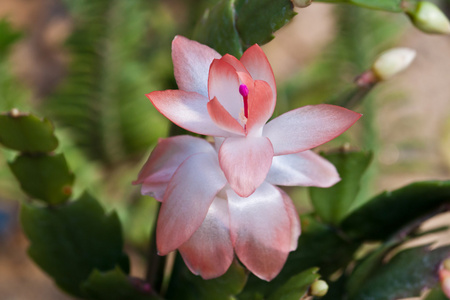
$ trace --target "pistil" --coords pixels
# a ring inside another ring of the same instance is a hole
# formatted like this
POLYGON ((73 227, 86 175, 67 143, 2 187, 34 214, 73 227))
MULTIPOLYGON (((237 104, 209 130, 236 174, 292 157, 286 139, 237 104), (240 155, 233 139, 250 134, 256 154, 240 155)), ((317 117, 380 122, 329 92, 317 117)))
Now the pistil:
POLYGON ((243 97, 244 111, 244 115, 248 120, 248 96, 249 92, 248 88, 245 84, 241 84, 239 88, 239 92, 243 97))

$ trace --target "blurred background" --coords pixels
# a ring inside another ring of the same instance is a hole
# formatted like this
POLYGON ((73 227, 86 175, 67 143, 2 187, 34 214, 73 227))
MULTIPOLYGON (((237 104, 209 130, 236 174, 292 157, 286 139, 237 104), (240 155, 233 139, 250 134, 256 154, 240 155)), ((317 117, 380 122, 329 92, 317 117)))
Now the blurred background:
MULTIPOLYGON (((14 108, 48 118, 54 122, 60 143, 57 152, 64 152, 69 165, 76 175, 75 197, 87 189, 101 200, 108 210, 117 209, 122 220, 128 251, 132 259, 132 274, 142 276, 144 272, 144 256, 157 202, 149 197, 141 197, 139 187, 130 185, 158 139, 167 136, 170 124, 152 106, 144 94, 157 90, 176 88, 170 54, 171 41, 176 33, 190 37, 196 21, 215 0, 161 1, 127 0, 0 0, 0 112, 14 108)), ((377 86, 361 104, 353 109, 365 115, 349 132, 320 149, 328 150, 343 146, 375 152, 360 198, 365 199, 386 189, 394 189, 417 180, 450 179, 450 38, 446 36, 428 35, 415 29, 405 15, 373 11, 351 6, 314 3, 307 8, 299 10, 291 23, 276 33, 275 39, 263 47, 275 72, 279 94, 275 116, 302 105, 330 102, 347 92, 353 85, 354 78, 368 68, 379 53, 391 47, 402 46, 416 49, 417 56, 411 67, 391 80, 377 86)), ((18 221, 18 203, 28 199, 20 190, 7 165, 15 153, 0 149, 0 299, 11 300, 42 299, 69 299, 26 256, 27 242, 21 233, 18 221)), ((289 191, 302 213, 309 210, 307 190, 298 188, 289 191)), ((446 13, 450 13, 450 1, 435 1, 446 13)), ((448 221, 449 217, 445 216, 437 223, 448 221)))

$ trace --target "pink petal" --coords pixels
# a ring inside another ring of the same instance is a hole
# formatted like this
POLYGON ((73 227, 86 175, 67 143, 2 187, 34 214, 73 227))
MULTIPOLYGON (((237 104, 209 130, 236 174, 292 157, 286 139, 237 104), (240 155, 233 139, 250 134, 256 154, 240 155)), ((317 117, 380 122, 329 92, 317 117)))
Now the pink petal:
POLYGON ((257 80, 254 83, 254 87, 249 89, 249 93, 248 98, 249 108, 247 124, 247 129, 250 135, 257 136, 261 136, 262 132, 262 128, 269 119, 273 113, 274 108, 272 98, 272 92, 269 85, 265 81, 257 80))
POLYGON ((215 123, 218 127, 229 132, 244 136, 245 134, 244 129, 240 123, 229 114, 229 113, 222 105, 215 96, 211 101, 208 102, 207 107, 209 114, 211 118, 215 123))
POLYGON ((190 40, 182 36, 176 36, 172 43, 172 58, 174 66, 174 73, 179 89, 190 92, 195 92, 207 97, 208 93, 207 86, 209 70, 211 64, 214 59, 218 59, 222 56, 213 49, 210 48, 195 41, 190 40))
POLYGON ((143 182, 141 186, 141 193, 142 195, 146 195, 154 198, 158 201, 162 202, 164 194, 167 188, 168 183, 170 179, 171 178, 165 179, 167 178, 163 178, 164 181, 158 182, 143 182))
POLYGON ((228 54, 226 54, 220 59, 223 61, 231 65, 236 71, 237 72, 242 72, 248 74, 250 77, 250 74, 242 63, 242 62, 233 56, 228 54))
POLYGON ((219 60, 214 60, 211 66, 208 81, 208 85, 209 99, 217 98, 222 105, 229 113, 233 118, 238 119, 243 107, 243 99, 239 92, 239 88, 240 84, 238 75, 233 67, 225 61, 219 60))
POLYGON ((319 155, 311 151, 305 151, 303 152, 273 157, 272 166, 265 180, 275 185, 294 186, 306 186, 329 187, 341 180, 334 165, 319 155))
POLYGON ((264 137, 232 137, 225 139, 219 151, 219 159, 220 165, 230 185, 235 192, 242 197, 247 197, 252 194, 259 185, 264 181, 272 163, 273 151, 270 141, 264 137))
POLYGON ((246 50, 240 60, 245 67, 248 71, 254 80, 262 80, 268 83, 272 90, 272 113, 275 106, 277 93, 276 92, 276 85, 274 76, 273 71, 268 60, 262 49, 256 44, 246 50))
POLYGON ((264 128, 263 135, 269 138, 273 145, 274 149, 275 155, 289 154, 304 151, 313 148, 329 141, 341 134, 354 124, 362 115, 339 106, 324 104, 317 105, 305 106, 288 112, 276 118, 268 123, 264 128))
POLYGON ((297 212, 296 208, 290 197, 282 190, 278 188, 278 189, 281 194, 283 198, 284 204, 289 216, 291 233, 291 244, 290 251, 293 251, 297 249, 298 241, 298 239, 301 233, 301 228, 299 216, 297 212))
POLYGON ((446 297, 450 299, 450 277, 447 277, 441 281, 441 287, 443 292, 446 296, 446 297))
POLYGON ((241 83, 246 85, 249 89, 254 87, 254 84, 255 80, 246 72, 237 72, 238 75, 241 83))
POLYGON ((208 142, 203 139, 190 136, 177 136, 160 140, 141 170, 136 181, 132 184, 142 184, 142 188, 141 191, 143 195, 150 195, 161 201, 168 183, 176 170, 186 158, 196 153, 207 152, 214 153, 214 148, 208 142))
POLYGON ((438 275, 440 280, 441 288, 444 294, 450 299, 450 270, 447 270, 444 265, 444 261, 439 267, 438 275))
POLYGON ((146 95, 160 113, 161 113, 174 123, 185 129, 199 134, 217 136, 230 136, 230 133, 219 128, 212 120, 209 115, 207 108, 208 98, 197 93, 174 90, 167 90, 163 91, 156 91, 146 95))
POLYGON ((269 281, 275 277, 281 270, 286 260, 291 247, 291 225, 290 218, 285 206, 284 200, 278 189, 267 183, 263 183, 252 195, 247 198, 242 198, 237 195, 231 190, 227 190, 230 218, 230 225, 231 239, 233 243, 236 254, 241 262, 253 273, 260 278, 269 281))
POLYGON ((188 241, 183 244, 179 249, 180 252, 189 269, 195 274, 200 275, 205 279, 209 279, 218 277, 224 274, 228 269, 233 261, 234 255, 233 247, 231 242, 229 230, 229 221, 228 206, 225 199, 215 198, 209 209, 205 219, 201 225, 188 241))
POLYGON ((210 206, 218 191, 222 189, 226 182, 226 180, 221 171, 215 154, 201 153, 192 155, 182 163, 173 176, 167 188, 158 218, 156 235, 157 241, 157 245, 160 255, 164 255, 174 250, 189 239, 192 235, 200 226, 204 220, 210 206))

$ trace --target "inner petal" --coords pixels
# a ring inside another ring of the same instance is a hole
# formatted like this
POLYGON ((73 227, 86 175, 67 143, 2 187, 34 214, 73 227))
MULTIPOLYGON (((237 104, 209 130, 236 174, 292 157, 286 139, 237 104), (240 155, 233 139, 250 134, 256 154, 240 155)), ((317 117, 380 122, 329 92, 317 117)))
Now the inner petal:
POLYGON ((238 120, 243 106, 242 97, 239 91, 240 81, 235 69, 231 65, 224 61, 220 60, 214 60, 212 64, 211 64, 208 81, 208 93, 210 101, 215 97, 234 119, 238 120))

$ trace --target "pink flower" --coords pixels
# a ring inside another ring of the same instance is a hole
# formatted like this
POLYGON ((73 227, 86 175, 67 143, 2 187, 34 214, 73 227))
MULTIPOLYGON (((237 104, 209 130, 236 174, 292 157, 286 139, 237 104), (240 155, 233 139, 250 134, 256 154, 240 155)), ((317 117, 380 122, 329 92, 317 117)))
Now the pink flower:
POLYGON ((177 125, 195 133, 222 138, 219 151, 219 163, 232 189, 241 197, 249 197, 265 179, 272 164, 272 158, 276 156, 297 153, 308 150, 329 141, 342 133, 357 121, 361 115, 341 107, 325 104, 302 107, 286 113, 267 123, 273 112, 276 102, 276 88, 274 76, 270 65, 264 53, 258 45, 251 46, 239 60, 228 54, 222 56, 213 49, 180 36, 176 36, 172 44, 172 55, 175 76, 179 90, 156 91, 146 95, 160 112, 177 125))
POLYGON ((273 112, 276 99, 276 88, 272 70, 262 50, 256 45, 246 51, 240 61, 229 55, 221 56, 213 49, 182 37, 176 37, 173 42, 172 52, 176 79, 180 90, 172 90, 152 92, 148 96, 157 109, 176 124, 194 132, 215 137, 214 146, 203 139, 187 136, 179 136, 161 140, 142 169, 135 184, 142 184, 142 193, 153 196, 162 202, 157 224, 157 246, 160 254, 164 255, 175 249, 179 250, 190 270, 206 279, 220 276, 226 272, 234 258, 234 253, 249 270, 262 279, 271 280, 279 273, 285 262, 289 252, 296 249, 300 230, 298 215, 290 198, 274 185, 328 187, 339 181, 339 177, 333 165, 309 149, 331 140, 351 126, 361 115, 340 107, 329 105, 306 106, 284 114, 266 124, 273 112))
POLYGON ((206 279, 217 277, 225 273, 234 259, 234 253, 249 270, 262 279, 270 280, 278 274, 285 263, 288 253, 297 248, 297 240, 300 234, 300 224, 297 212, 289 196, 272 184, 295 185, 299 183, 318 182, 327 185, 335 183, 339 178, 333 165, 311 151, 295 154, 290 161, 292 165, 287 169, 283 161, 278 161, 272 166, 266 181, 261 184, 251 196, 244 198, 239 196, 230 187, 220 167, 217 153, 214 147, 204 139, 188 136, 177 136, 160 140, 141 171, 135 184, 142 184, 142 193, 150 195, 163 202, 158 218, 157 227, 157 244, 160 255, 165 255, 171 251, 178 249, 192 272, 206 279))

